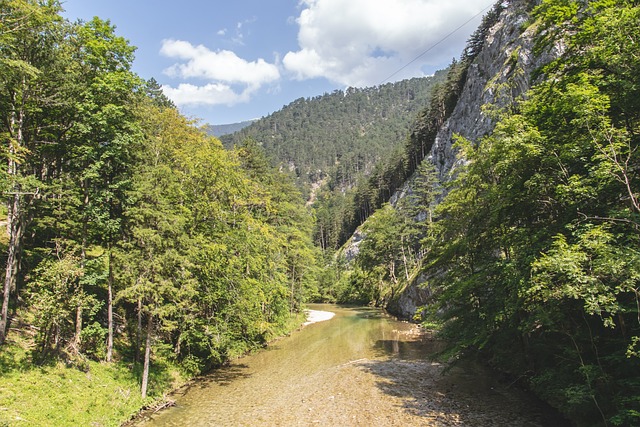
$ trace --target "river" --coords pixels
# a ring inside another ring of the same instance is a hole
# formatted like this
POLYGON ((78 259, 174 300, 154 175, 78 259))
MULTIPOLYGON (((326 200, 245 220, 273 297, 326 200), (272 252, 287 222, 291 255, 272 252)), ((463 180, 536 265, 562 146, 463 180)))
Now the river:
POLYGON ((564 424, 545 406, 515 387, 498 382, 489 372, 478 366, 469 365, 445 370, 443 365, 428 359, 438 348, 438 342, 422 333, 416 325, 398 321, 379 310, 368 308, 348 308, 331 305, 310 305, 311 309, 335 312, 332 319, 309 325, 263 350, 235 361, 228 366, 214 371, 171 397, 177 401, 173 407, 145 417, 136 425, 145 426, 468 426, 559 426, 564 424))

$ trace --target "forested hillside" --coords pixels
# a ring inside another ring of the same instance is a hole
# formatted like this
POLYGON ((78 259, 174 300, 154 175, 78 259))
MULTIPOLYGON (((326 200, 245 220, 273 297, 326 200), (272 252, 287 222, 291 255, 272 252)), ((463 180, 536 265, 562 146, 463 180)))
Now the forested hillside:
POLYGON ((373 207, 379 207, 407 177, 398 170, 398 157, 416 115, 429 103, 433 93, 446 78, 447 72, 442 70, 432 77, 418 78, 362 89, 352 88, 308 99, 301 98, 235 134, 222 137, 226 146, 231 147, 249 138, 261 145, 273 163, 292 174, 305 194, 315 202, 317 217, 313 240, 323 249, 332 251, 340 246, 372 211, 373 207))
MULTIPOLYGON (((407 146, 426 147, 428 154, 402 199, 375 212, 362 226, 354 262, 347 270, 337 264, 323 292, 339 299, 388 303, 410 284, 421 283, 409 297, 417 301, 421 292, 421 317, 450 343, 447 357, 479 357, 512 378, 513 383, 530 388, 580 426, 631 426, 640 424, 640 313, 639 206, 640 64, 640 6, 637 1, 516 0, 498 3, 477 34, 494 42, 505 34, 532 41, 513 46, 479 93, 485 98, 467 99, 462 106, 455 84, 445 91, 458 112, 481 111, 475 130, 465 129, 474 139, 446 132, 453 122, 435 119, 429 111, 419 120, 407 146), (545 55, 548 61, 525 76, 532 64, 545 55)), ((470 70, 481 69, 480 63, 462 60, 461 86, 469 93, 478 93, 478 73, 469 81, 470 70)), ((408 149, 406 159, 421 150, 408 149)))
POLYGON ((316 253, 311 242, 311 217, 297 188, 289 178, 270 167, 260 148, 249 142, 229 151, 179 114, 154 81, 145 82, 131 71, 135 48, 117 34, 113 25, 96 17, 88 22, 71 23, 63 19, 58 1, 3 0, 0 35, 0 139, 3 148, 0 184, 6 205, 6 229, 2 243, 5 266, 0 323, 0 424, 21 420, 30 425, 105 425, 120 421, 171 387, 174 374, 192 375, 264 343, 294 324, 302 303, 313 290, 316 253), (50 384, 80 371, 75 387, 63 386, 51 392, 50 384), (71 411, 69 401, 84 409, 71 411), (61 406, 42 393, 55 395, 61 406), (63 366, 78 368, 67 373, 63 366), (105 386, 98 394, 91 390, 105 386))
POLYGON ((300 99, 220 142, 181 115, 154 80, 145 81, 131 71, 135 50, 107 20, 71 23, 62 18, 60 1, 0 0, 0 154, 3 158, 0 174, 6 229, 0 240, 5 268, 0 315, 0 425, 111 425, 121 422, 183 380, 250 350, 300 324, 300 308, 310 299, 397 307, 402 299, 425 326, 435 329, 448 347, 440 356, 449 362, 472 357, 492 366, 514 386, 532 390, 579 426, 640 426, 640 75, 640 3, 636 0, 514 0, 497 2, 470 38, 461 58, 433 77, 300 99))
POLYGON ((344 189, 355 185, 358 177, 371 171, 374 164, 389 155, 395 147, 401 145, 416 114, 429 100, 433 86, 443 78, 443 72, 433 77, 417 78, 363 89, 351 88, 312 98, 301 98, 238 132, 223 138, 223 142, 228 148, 249 138, 254 139, 262 146, 269 157, 289 170, 293 171, 302 184, 315 183, 328 176, 344 189))

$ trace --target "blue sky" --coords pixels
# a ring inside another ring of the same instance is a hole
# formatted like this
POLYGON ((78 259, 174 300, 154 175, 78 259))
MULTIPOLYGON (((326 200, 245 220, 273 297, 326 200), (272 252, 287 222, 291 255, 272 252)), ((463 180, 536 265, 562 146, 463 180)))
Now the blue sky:
POLYGON ((349 87, 365 87, 412 77, 429 75, 459 57, 467 39, 480 23, 481 15, 493 4, 491 0, 213 0, 63 0, 64 14, 70 20, 88 20, 95 16, 110 20, 117 28, 116 32, 137 47, 134 71, 146 79, 154 77, 185 115, 213 124, 226 124, 265 116, 301 97, 311 97, 349 87), (461 30, 453 31, 471 19, 461 30))

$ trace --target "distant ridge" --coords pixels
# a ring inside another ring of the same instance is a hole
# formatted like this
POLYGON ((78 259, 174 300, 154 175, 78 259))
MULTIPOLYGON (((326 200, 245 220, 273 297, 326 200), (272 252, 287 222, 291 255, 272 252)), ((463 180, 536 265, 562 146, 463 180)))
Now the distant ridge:
POLYGON ((214 136, 219 137, 225 135, 232 134, 243 129, 259 119, 254 119, 252 120, 244 121, 237 123, 226 124, 218 125, 208 125, 207 129, 207 133, 214 136))
POLYGON ((230 148, 250 138, 262 146, 267 156, 278 166, 295 174, 301 187, 314 184, 329 176, 327 183, 333 188, 337 186, 344 190, 353 187, 360 178, 369 175, 374 169, 375 164, 389 159, 394 151, 402 147, 419 112, 429 105, 432 90, 446 80, 447 70, 442 70, 431 76, 414 78, 367 88, 351 88, 335 91, 314 97, 297 99, 240 131, 220 138, 226 148, 230 148))

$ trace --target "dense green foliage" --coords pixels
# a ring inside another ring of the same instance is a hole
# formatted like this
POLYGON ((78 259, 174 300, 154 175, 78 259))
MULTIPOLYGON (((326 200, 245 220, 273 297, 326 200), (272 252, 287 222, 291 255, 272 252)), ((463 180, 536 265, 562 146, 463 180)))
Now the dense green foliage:
POLYGON ((316 214, 315 242, 323 249, 335 250, 345 243, 357 228, 378 209, 383 206, 414 172, 431 146, 424 146, 426 128, 432 130, 434 137, 437 129, 451 113, 464 82, 467 62, 454 62, 433 87, 426 109, 422 110, 409 130, 411 136, 405 137, 365 173, 359 175, 354 183, 346 188, 332 175, 328 177, 327 185, 318 193, 314 206, 316 214))
POLYGON ((407 171, 403 145, 416 114, 429 104, 435 90, 449 77, 445 70, 432 77, 419 78, 362 89, 350 88, 310 99, 299 99, 237 133, 223 138, 225 145, 232 146, 250 137, 259 143, 273 162, 294 175, 299 185, 315 202, 316 220, 314 242, 323 249, 333 251, 346 241, 353 232, 375 209, 380 207, 407 178, 413 171, 407 171))
POLYGON ((223 138, 223 142, 230 147, 249 138, 256 140, 262 146, 269 157, 293 171, 303 184, 315 183, 328 175, 342 188, 354 186, 360 174, 369 172, 375 163, 387 157, 404 139, 414 116, 428 102, 433 86, 443 77, 441 72, 433 77, 418 78, 362 89, 350 88, 345 91, 337 90, 332 93, 308 99, 301 98, 234 134, 223 138))
POLYGON ((568 51, 540 72, 546 77, 528 93, 526 99, 502 112, 495 131, 477 146, 461 139, 458 146, 468 165, 459 170, 447 197, 438 208, 426 268, 437 303, 431 308, 445 324, 443 333, 461 352, 482 354, 495 366, 510 372, 580 425, 638 425, 640 421, 640 368, 638 346, 640 330, 638 281, 640 277, 638 175, 640 164, 637 149, 640 132, 640 58, 637 53, 640 40, 640 6, 634 1, 593 1, 545 0, 533 11, 533 24, 538 26, 540 45, 564 38, 568 51))
POLYGON ((423 241, 427 238, 433 215, 432 207, 438 192, 437 180, 433 166, 427 162, 422 162, 411 181, 411 193, 400 199, 395 207, 385 204, 366 220, 356 235, 361 239, 358 245, 357 254, 350 265, 346 265, 344 251, 339 251, 326 276, 322 278, 320 286, 323 299, 339 302, 357 302, 365 304, 373 303, 378 306, 385 306, 394 301, 400 291, 414 279, 414 275, 425 255, 423 241))
MULTIPOLYGON (((450 354, 479 356, 533 390, 580 425, 640 425, 640 174, 640 55, 640 5, 634 0, 543 0, 532 10, 530 22, 521 24, 537 30, 536 54, 561 41, 566 53, 537 72, 538 82, 522 99, 483 108, 497 120, 494 131, 477 144, 457 138, 460 161, 444 196, 432 165, 425 160, 436 135, 455 107, 472 63, 507 2, 498 3, 471 38, 460 60, 435 77, 299 100, 227 139, 228 149, 179 114, 154 81, 144 82, 130 70, 134 51, 107 20, 72 23, 62 20, 57 0, 0 0, 0 139, 3 149, 0 182, 7 208, 6 264, 0 325, 0 407, 0 421, 25 422, 23 400, 38 395, 32 386, 41 373, 49 382, 43 393, 86 379, 85 401, 94 406, 73 410, 95 413, 58 424, 115 423, 96 396, 94 378, 106 386, 104 398, 117 402, 116 417, 124 417, 172 384, 172 366, 189 376, 263 343, 283 330, 308 298, 386 305, 420 275, 433 300, 424 310, 451 345, 450 354), (349 267, 340 256, 324 271, 315 271, 320 246, 328 257, 360 227, 358 253, 349 267), (305 207, 300 188, 320 181, 326 185, 313 191, 315 223, 305 207), (392 206, 386 201, 410 178, 407 194, 392 206), (297 182, 272 166, 274 159, 299 178, 297 182)), ((84 401, 68 390, 59 394, 62 406, 84 401)), ((54 415, 38 406, 31 423, 54 415)))
POLYGON ((131 376, 142 381, 142 397, 162 394, 162 388, 153 386, 154 366, 169 363, 192 375, 257 346, 283 332, 301 309, 301 305, 314 291, 316 252, 311 242, 312 219, 293 181, 270 166, 260 148, 249 140, 230 151, 178 113, 154 80, 144 82, 130 70, 135 48, 115 33, 115 27, 97 17, 88 22, 69 23, 60 17, 61 5, 55 0, 2 0, 1 5, 0 42, 0 138, 3 158, 0 181, 7 207, 6 267, 0 326, 0 355, 21 343, 30 349, 18 365, 9 364, 10 358, 0 357, 2 372, 14 377, 16 369, 29 370, 36 364, 49 364, 59 360, 83 369, 92 369, 89 360, 116 361, 114 372, 131 365, 131 376))
MULTIPOLYGON (((637 47, 640 42, 640 6, 636 1, 610 0, 595 1, 545 0, 532 9, 529 25, 537 32, 536 55, 552 43, 562 43, 566 53, 535 73, 538 83, 521 99, 499 99, 500 104, 482 107, 497 120, 495 130, 476 145, 458 136, 457 145, 461 159, 440 203, 434 208, 434 196, 440 192, 426 161, 410 186, 415 192, 392 207, 372 200, 362 216, 368 218, 354 240, 359 252, 348 268, 339 261, 327 272, 322 290, 328 298, 385 304, 405 285, 420 276, 433 301, 423 309, 431 325, 441 325, 441 334, 451 345, 448 355, 479 356, 527 386, 580 426, 640 424, 640 297, 639 204, 640 60, 637 47)), ((397 153, 407 171, 418 166, 430 149, 437 132, 458 99, 468 63, 464 58, 449 71, 448 84, 436 90, 429 108, 420 115, 402 153, 397 153)), ((485 32, 481 26, 465 52, 473 57, 485 32)), ((385 179, 369 183, 369 191, 378 187, 385 179)), ((518 62, 517 54, 508 59, 518 62)))

